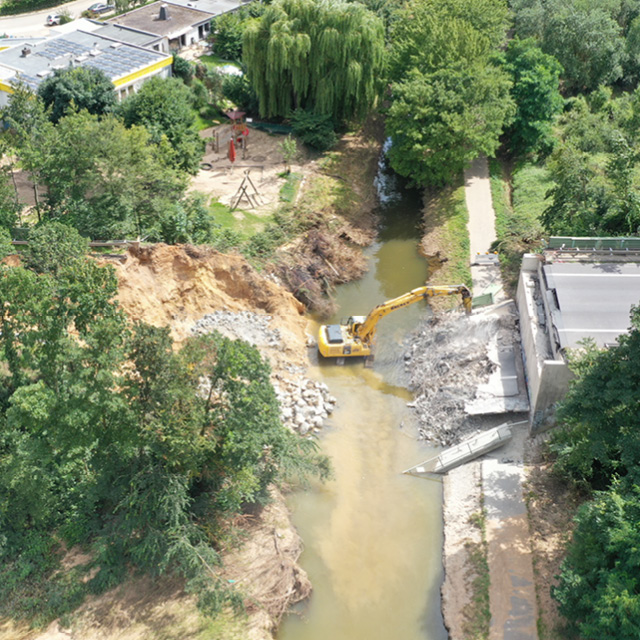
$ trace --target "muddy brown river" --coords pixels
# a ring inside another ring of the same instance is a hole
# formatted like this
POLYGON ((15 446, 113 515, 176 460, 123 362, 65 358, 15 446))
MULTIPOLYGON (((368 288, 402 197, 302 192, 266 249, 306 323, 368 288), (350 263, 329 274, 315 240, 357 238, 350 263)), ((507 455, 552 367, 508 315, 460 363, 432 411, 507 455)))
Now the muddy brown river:
MULTIPOLYGON (((448 637, 442 622, 439 591, 442 578, 442 487, 440 483, 402 475, 401 471, 427 458, 434 450, 416 439, 416 429, 408 403, 411 399, 404 370, 403 343, 428 308, 421 302, 386 316, 380 321, 373 368, 365 368, 361 361, 340 366, 315 360, 309 376, 325 382, 339 402, 320 438, 321 448, 333 459, 334 480, 289 497, 293 518, 306 546, 301 561, 314 586, 312 596, 283 621, 277 640, 443 640, 448 637)), ((370 269, 362 280, 342 286, 335 292, 340 311, 331 321, 335 322, 350 315, 365 315, 378 303, 402 294, 426 282, 427 265, 417 252, 420 195, 406 190, 401 198, 383 199, 379 240, 368 250, 370 269)))

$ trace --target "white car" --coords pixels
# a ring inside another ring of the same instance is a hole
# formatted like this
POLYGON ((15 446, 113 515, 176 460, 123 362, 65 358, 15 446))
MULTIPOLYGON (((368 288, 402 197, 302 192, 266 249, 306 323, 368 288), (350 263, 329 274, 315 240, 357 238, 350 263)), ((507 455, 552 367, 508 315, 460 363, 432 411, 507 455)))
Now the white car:
POLYGON ((61 17, 60 14, 52 14, 47 16, 46 22, 46 26, 52 26, 59 25, 61 17))

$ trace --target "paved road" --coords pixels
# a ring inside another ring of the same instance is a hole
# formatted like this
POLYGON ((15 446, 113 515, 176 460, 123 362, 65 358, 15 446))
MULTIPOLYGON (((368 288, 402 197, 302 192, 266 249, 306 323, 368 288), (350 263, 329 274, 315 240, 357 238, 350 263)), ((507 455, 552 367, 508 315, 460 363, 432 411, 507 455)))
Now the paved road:
POLYGON ((544 270, 549 289, 554 289, 559 308, 552 310, 553 322, 558 332, 562 348, 576 348, 580 340, 591 336, 601 348, 606 343, 615 342, 621 333, 626 333, 630 325, 630 308, 640 300, 640 266, 631 263, 581 264, 565 263, 555 263, 544 266, 544 270))
POLYGON ((49 28, 45 26, 45 22, 48 15, 65 10, 74 18, 79 17, 83 11, 96 2, 96 0, 74 0, 74 1, 55 7, 27 14, 0 18, 0 35, 5 35, 22 37, 35 36, 46 36, 49 32, 49 28))

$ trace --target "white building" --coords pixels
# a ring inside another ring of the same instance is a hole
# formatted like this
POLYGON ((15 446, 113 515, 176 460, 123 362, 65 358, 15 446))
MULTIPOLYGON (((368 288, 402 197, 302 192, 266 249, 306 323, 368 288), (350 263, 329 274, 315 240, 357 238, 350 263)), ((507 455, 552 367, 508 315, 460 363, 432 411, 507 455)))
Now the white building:
MULTIPOLYGON (((92 67, 101 70, 113 82, 119 100, 135 91, 148 79, 155 76, 166 77, 171 75, 172 56, 166 53, 104 35, 99 33, 100 29, 88 30, 77 29, 34 43, 29 42, 0 51, 0 106, 7 104, 9 96, 13 91, 12 83, 20 80, 36 91, 40 83, 57 69, 63 69, 71 67, 92 67)), ((138 33, 134 37, 146 37, 138 33)), ((127 34, 132 41, 131 33, 127 34)))
POLYGON ((155 2, 109 19, 105 23, 155 35, 163 41, 160 50, 165 52, 176 51, 195 44, 206 39, 210 32, 210 23, 215 14, 179 4, 155 2))

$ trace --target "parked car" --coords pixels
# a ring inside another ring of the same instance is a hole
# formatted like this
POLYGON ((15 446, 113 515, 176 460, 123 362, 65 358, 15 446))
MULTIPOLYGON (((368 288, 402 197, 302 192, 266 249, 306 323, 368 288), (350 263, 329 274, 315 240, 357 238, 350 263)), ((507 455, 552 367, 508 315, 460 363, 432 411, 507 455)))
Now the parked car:
POLYGON ((99 3, 95 3, 88 8, 88 12, 95 14, 100 14, 105 13, 111 11, 115 9, 115 5, 111 4, 99 3))
POLYGON ((46 26, 52 26, 59 25, 61 20, 61 18, 60 14, 52 14, 47 16, 46 22, 46 26))

